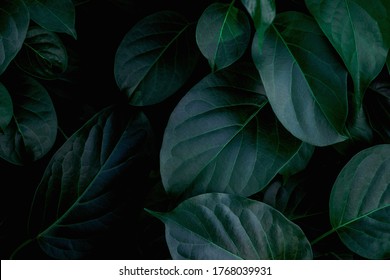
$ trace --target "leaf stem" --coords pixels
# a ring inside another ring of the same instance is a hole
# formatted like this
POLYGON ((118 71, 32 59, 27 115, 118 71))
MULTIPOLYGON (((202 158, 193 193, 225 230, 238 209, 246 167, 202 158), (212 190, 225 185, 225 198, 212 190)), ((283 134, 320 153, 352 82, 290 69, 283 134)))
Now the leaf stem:
POLYGON ((13 260, 16 254, 24 247, 30 243, 33 242, 34 239, 29 239, 25 241, 14 250, 10 257, 10 260, 13 260))
POLYGON ((332 228, 332 229, 326 232, 315 239, 311 242, 311 244, 312 246, 328 236, 335 232, 336 232, 337 229, 332 228))

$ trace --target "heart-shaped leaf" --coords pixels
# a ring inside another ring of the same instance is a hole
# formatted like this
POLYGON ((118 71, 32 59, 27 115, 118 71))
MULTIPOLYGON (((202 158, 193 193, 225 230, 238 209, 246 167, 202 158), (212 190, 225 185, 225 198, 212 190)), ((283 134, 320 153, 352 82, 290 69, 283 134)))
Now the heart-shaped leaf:
POLYGON ((230 4, 214 3, 207 7, 199 19, 196 28, 196 40, 199 48, 202 53, 208 60, 213 72, 229 66, 236 61, 243 55, 249 44, 251 32, 251 29, 249 21, 245 13, 234 6, 234 0, 230 4))
POLYGON ((368 0, 305 0, 306 4, 327 37, 339 54, 344 62, 350 73, 354 82, 355 92, 356 110, 359 111, 362 100, 365 91, 373 79, 377 76, 384 66, 390 43, 390 1, 386 0, 366 1, 368 0))
POLYGON ((161 11, 144 18, 139 22, 126 34, 118 48, 115 58, 114 72, 117 86, 126 94, 131 105, 142 106, 159 103, 175 93, 187 80, 190 76, 195 68, 198 56, 194 34, 193 26, 185 19, 180 15, 171 11, 161 11))
POLYGON ((0 74, 2 74, 16 55, 21 48, 27 32, 29 24, 30 19, 28 10, 26 6, 22 0, 2 0, 0 4, 0 74))
POLYGON ((332 189, 330 200, 330 218, 333 229, 337 231, 343 243, 352 251, 366 258, 375 259, 390 259, 390 144, 382 144, 365 149, 354 156, 341 171, 332 189))
POLYGON ((172 259, 268 259, 312 259, 311 246, 300 228, 286 218, 278 211, 264 203, 233 195, 218 193, 210 193, 193 197, 183 202, 171 212, 163 213, 148 211, 166 224, 166 239, 172 259))
POLYGON ((18 54, 15 61, 20 68, 31 75, 44 79, 55 79, 67 69, 68 58, 66 49, 61 40, 56 33, 47 30, 37 26, 32 26, 28 31, 24 42, 24 46, 18 54))
POLYGON ((12 81, 6 84, 11 96, 13 104, 13 117, 11 121, 4 131, 0 135, 0 157, 11 163, 18 165, 24 165, 41 158, 50 151, 56 139, 57 131, 57 119, 55 110, 51 99, 45 88, 38 82, 34 79, 28 76, 20 76, 16 82, 12 81))
POLYGON ((70 35, 77 39, 77 34, 75 28, 75 8, 72 0, 25 0, 26 3, 30 12, 31 18, 35 22, 42 27, 50 31, 57 32, 65 33, 70 35))
POLYGON ((1 83, 0 84, 0 133, 3 132, 11 121, 13 114, 13 107, 12 100, 6 87, 1 83))
POLYGON ((97 246, 104 236, 118 220, 120 210, 128 200, 129 194, 126 190, 132 186, 126 179, 130 176, 139 176, 145 172, 145 166, 151 150, 151 133, 148 120, 142 113, 133 111, 128 108, 109 107, 103 110, 90 120, 78 131, 66 141, 49 162, 34 198, 29 224, 30 231, 35 235, 42 249, 50 256, 57 259, 74 259, 83 258, 98 248, 97 246))
POLYGON ((278 14, 273 25, 268 29, 261 53, 258 47, 257 36, 255 36, 252 49, 252 56, 259 71, 270 103, 274 112, 282 124, 295 136, 303 141, 316 146, 324 146, 343 141, 347 138, 342 135, 344 129, 348 112, 347 93, 347 72, 334 55, 333 51, 314 20, 310 17, 298 12, 287 12, 278 14))
POLYGON ((178 104, 171 115, 166 128, 160 155, 160 166, 163 184, 169 194, 176 195, 184 194, 188 196, 208 192, 224 192, 246 196, 253 194, 264 188, 283 167, 298 152, 301 142, 286 131, 273 114, 263 93, 263 88, 256 69, 251 65, 246 67, 227 68, 209 75, 189 91, 178 104))

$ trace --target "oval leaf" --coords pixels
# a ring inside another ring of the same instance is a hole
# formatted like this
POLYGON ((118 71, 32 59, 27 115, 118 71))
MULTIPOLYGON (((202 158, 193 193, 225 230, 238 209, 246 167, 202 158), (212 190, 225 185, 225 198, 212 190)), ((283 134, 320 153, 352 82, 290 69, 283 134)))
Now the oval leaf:
POLYGON ((174 12, 168 11, 162 11, 146 17, 139 22, 126 34, 118 48, 115 59, 114 72, 117 85, 127 96, 131 105, 144 106, 159 103, 175 93, 187 80, 192 73, 196 65, 198 54, 191 25, 180 15, 174 12))
MULTIPOLYGON (((35 235, 42 249, 50 256, 57 259, 76 259, 84 257, 94 251, 104 235, 118 219, 121 208, 125 202, 122 179, 145 172, 145 163, 151 149, 151 134, 148 119, 141 113, 136 113, 126 108, 111 107, 105 109, 90 120, 84 126, 65 142, 49 162, 34 198, 29 224, 30 231, 35 235)), ((126 189, 130 186, 126 184, 126 189)))
POLYGON ((288 259, 312 259, 311 247, 302 230, 295 224, 291 222, 278 211, 264 203, 233 195, 217 193, 196 196, 185 201, 172 211, 168 213, 149 212, 165 223, 166 229, 166 239, 172 259, 261 259, 265 260, 288 259))
POLYGON ((160 166, 163 184, 169 194, 176 195, 184 194, 189 196, 207 192, 224 192, 247 196, 255 193, 265 187, 299 149, 301 142, 286 131, 276 119, 269 107, 263 92, 263 87, 255 69, 247 67, 239 67, 235 69, 225 69, 209 75, 187 93, 174 110, 169 119, 164 136, 160 156, 160 166))
POLYGON ((353 157, 342 170, 335 183, 332 190, 330 200, 330 218, 332 226, 338 233, 343 243, 352 251, 366 258, 375 259, 390 259, 390 144, 384 144, 371 147, 360 152, 353 157))
POLYGON ((270 103, 276 115, 282 124, 295 136, 303 141, 316 146, 324 146, 343 141, 347 138, 342 135, 348 114, 347 91, 347 72, 338 61, 326 39, 313 19, 301 13, 295 12, 287 12, 278 15, 271 28, 267 32, 261 53, 258 47, 258 35, 254 40, 252 50, 252 56, 259 71, 270 103))
POLYGON ((49 152, 55 142, 57 133, 57 119, 55 110, 51 99, 45 88, 38 82, 32 78, 27 76, 19 77, 17 82, 7 84, 13 102, 14 110, 13 118, 5 130, 0 135, 0 157, 11 163, 18 165, 24 165, 41 158, 49 152))
POLYGON ((233 6, 235 1, 232 1, 230 5, 229 4, 215 3, 210 5, 202 14, 198 21, 196 29, 196 40, 199 48, 202 53, 208 60, 213 72, 226 67, 238 60, 244 53, 248 46, 250 40, 251 30, 249 21, 245 13, 233 6))
POLYGON ((10 96, 8 91, 5 86, 1 83, 0 84, 0 132, 3 132, 11 121, 13 114, 13 106, 11 96, 10 96))
POLYGON ((75 27, 75 8, 72 0, 25 0, 26 3, 30 12, 31 18, 35 22, 42 27, 50 31, 57 32, 65 33, 77 38, 75 27))
POLYGON ((24 44, 24 47, 18 54, 15 61, 20 68, 31 75, 44 79, 55 79, 67 69, 68 58, 66 49, 61 40, 56 33, 48 31, 45 29, 37 26, 33 26, 28 30, 24 44))
POLYGON ((27 8, 22 0, 3 0, 0 5, 0 74, 2 74, 16 55, 21 48, 27 32, 29 24, 29 13, 27 8))
POLYGON ((368 0, 305 0, 306 4, 327 37, 342 58, 352 77, 354 83, 357 106, 357 112, 363 99, 363 95, 370 83, 381 71, 385 63, 390 43, 390 1, 386 0, 366 1, 368 0))

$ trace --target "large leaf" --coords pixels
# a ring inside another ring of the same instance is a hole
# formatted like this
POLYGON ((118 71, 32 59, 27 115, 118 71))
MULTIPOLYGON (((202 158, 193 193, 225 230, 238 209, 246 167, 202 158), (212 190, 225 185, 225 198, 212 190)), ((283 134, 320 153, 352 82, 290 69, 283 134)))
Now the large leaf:
POLYGON ((354 82, 355 92, 355 100, 357 107, 358 112, 362 101, 364 93, 372 80, 377 76, 384 66, 390 43, 390 1, 386 0, 377 0, 373 1, 361 0, 305 0, 307 7, 314 16, 325 34, 339 54, 344 62, 350 73, 354 82))
POLYGON ((9 90, 13 103, 14 114, 12 120, 4 131, 0 135, 0 157, 11 163, 18 165, 23 165, 39 159, 49 152, 55 142, 57 133, 57 119, 55 110, 49 94, 41 84, 32 78, 27 76, 23 76, 14 81, 5 84, 9 90))
POLYGON ((84 257, 96 250, 103 237, 118 220, 119 212, 126 200, 125 194, 129 195, 128 188, 135 187, 136 179, 133 185, 128 181, 131 176, 137 176, 145 171, 145 162, 150 154, 151 134, 148 119, 141 113, 132 111, 128 108, 109 107, 98 114, 89 121, 78 131, 64 143, 49 162, 35 195, 29 225, 30 230, 36 237, 42 249, 50 256, 57 259, 76 259, 84 257))
POLYGON ((183 202, 172 211, 167 213, 149 212, 165 223, 166 229, 166 240, 173 259, 273 259, 312 259, 312 253, 310 245, 304 234, 298 226, 291 222, 278 211, 264 203, 233 195, 217 193, 203 194, 189 199, 183 202))
POLYGON ((0 74, 2 74, 16 55, 21 48, 26 35, 29 24, 29 13, 27 8, 22 0, 2 0, 0 4, 0 74))
POLYGON ((161 102, 173 94, 185 83, 192 73, 196 65, 198 54, 193 32, 193 26, 185 19, 180 15, 171 11, 161 11, 144 18, 139 22, 126 34, 118 48, 115 58, 114 72, 117 85, 128 97, 130 104, 138 106, 150 105, 161 102))
POLYGON ((330 218, 333 229, 336 230, 344 244, 352 251, 366 258, 375 259, 390 259, 390 144, 382 144, 364 150, 355 155, 346 165, 338 176, 331 193, 330 202, 330 218))
POLYGON ((1 83, 0 84, 0 133, 4 131, 8 125, 10 123, 13 116, 13 106, 11 97, 6 87, 1 83))
POLYGON ((221 70, 206 77, 186 94, 174 110, 169 119, 165 132, 160 155, 160 165, 163 184, 169 194, 179 195, 184 193, 188 196, 208 192, 226 192, 246 196, 257 192, 267 185, 270 181, 296 153, 300 146, 301 142, 286 131, 273 114, 263 93, 263 87, 254 67, 237 67, 237 68, 221 70))
POLYGON ((30 12, 31 18, 33 20, 39 25, 44 28, 50 31, 57 32, 65 33, 77 38, 75 27, 75 8, 72 0, 25 0, 26 3, 30 12))
POLYGON ((234 0, 231 4, 215 3, 206 8, 198 21, 196 29, 196 40, 199 48, 202 53, 208 60, 213 72, 229 66, 236 61, 243 55, 249 44, 251 32, 251 29, 249 21, 245 13, 234 6, 234 0))
POLYGON ((33 26, 28 31, 24 42, 24 46, 18 54, 15 61, 20 68, 31 75, 44 79, 55 79, 67 69, 68 58, 66 49, 61 40, 56 33, 47 30, 37 26, 33 26))
POLYGON ((286 12, 278 15, 266 34, 262 52, 258 48, 258 36, 255 36, 252 49, 252 56, 259 71, 271 106, 280 121, 293 135, 307 143, 317 146, 324 146, 340 142, 346 139, 342 134, 344 129, 348 112, 347 99, 347 72, 338 61, 326 39, 313 19, 301 13, 295 12, 286 12))
POLYGON ((242 4, 244 5, 248 12, 251 16, 255 27, 257 32, 256 33, 258 37, 257 41, 260 51, 263 45, 265 33, 272 23, 276 15, 275 0, 241 0, 242 4))

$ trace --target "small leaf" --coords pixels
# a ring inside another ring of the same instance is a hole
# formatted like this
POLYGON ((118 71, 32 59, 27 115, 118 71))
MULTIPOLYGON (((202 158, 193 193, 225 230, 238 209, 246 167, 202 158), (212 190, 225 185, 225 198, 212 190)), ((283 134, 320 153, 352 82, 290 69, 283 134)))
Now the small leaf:
POLYGON ((341 134, 344 130, 348 112, 347 91, 347 72, 338 61, 326 39, 313 19, 305 14, 294 12, 285 12, 278 15, 266 34, 262 52, 258 49, 257 36, 255 36, 252 49, 252 55, 263 81, 267 96, 274 112, 282 124, 296 137, 314 146, 324 146, 343 141, 347 138, 341 134))
POLYGON ((365 149, 354 156, 346 165, 339 174, 331 192, 330 203, 330 218, 333 229, 337 231, 343 243, 352 251, 366 258, 373 259, 390 259, 390 144, 382 144, 365 149))
POLYGON ((160 167, 163 184, 169 194, 190 196, 207 192, 224 192, 246 196, 252 195, 264 188, 283 167, 298 152, 301 142, 286 131, 273 114, 263 93, 263 88, 256 69, 252 66, 236 66, 231 69, 227 68, 207 76, 187 93, 172 112, 165 131, 160 154, 160 167))
POLYGON ((231 4, 214 3, 207 7, 199 19, 196 28, 196 40, 199 48, 202 53, 208 60, 213 72, 229 66, 236 61, 243 55, 249 44, 251 32, 251 29, 249 21, 245 13, 233 6, 235 1, 232 1, 231 4))
POLYGON ((13 106, 11 97, 6 87, 1 83, 0 84, 0 133, 4 131, 8 125, 10 123, 13 116, 13 106))
POLYGON ((50 31, 55 32, 59 32, 68 34, 72 36, 76 39, 77 37, 75 26, 75 8, 72 0, 25 0, 26 3, 30 12, 31 18, 35 22, 42 27, 50 31))
POLYGON ((56 33, 48 31, 38 26, 34 26, 29 29, 24 43, 24 47, 19 53, 15 60, 18 66, 26 72, 36 77, 44 79, 55 79, 67 69, 68 58, 66 49, 61 40, 56 33))
POLYGON ((172 259, 260 259, 264 260, 289 259, 312 259, 311 246, 301 229, 295 224, 291 222, 275 209, 263 203, 237 196, 219 193, 211 193, 197 196, 183 202, 171 212, 162 213, 147 211, 165 223, 166 231, 166 239, 172 259))
POLYGON ((198 54, 194 38, 193 29, 190 23, 180 15, 171 11, 161 11, 144 18, 139 22, 126 34, 118 48, 115 58, 114 72, 117 85, 127 96, 131 105, 140 106, 144 106, 159 103, 175 93, 187 80, 191 75, 196 65, 198 54))
POLYGON ((0 7, 0 74, 2 74, 16 55, 21 48, 27 32, 30 18, 29 13, 27 8, 22 0, 2 0, 0 7))
POLYGON ((85 124, 82 128, 69 138, 55 154, 47 166, 34 198, 29 224, 29 228, 32 234, 36 236, 40 246, 48 255, 56 259, 77 259, 85 257, 98 249, 99 243, 119 219, 121 209, 128 201, 129 194, 127 189, 136 186, 134 184, 145 170, 151 152, 151 134, 149 122, 142 113, 133 111, 126 107, 122 108, 114 106, 104 109, 85 124), (135 176, 133 185, 127 181, 130 176, 135 176))
POLYGON ((12 120, 4 131, 0 135, 0 157, 11 163, 18 165, 24 165, 41 158, 49 152, 55 142, 57 133, 57 119, 55 110, 49 94, 41 84, 32 78, 27 76, 22 76, 17 80, 6 84, 12 98, 14 114, 12 120))
POLYGON ((290 159, 290 160, 283 168, 279 173, 285 177, 289 177, 305 169, 309 162, 314 152, 315 148, 315 147, 307 143, 303 142, 302 143, 298 151, 294 157, 290 159))

